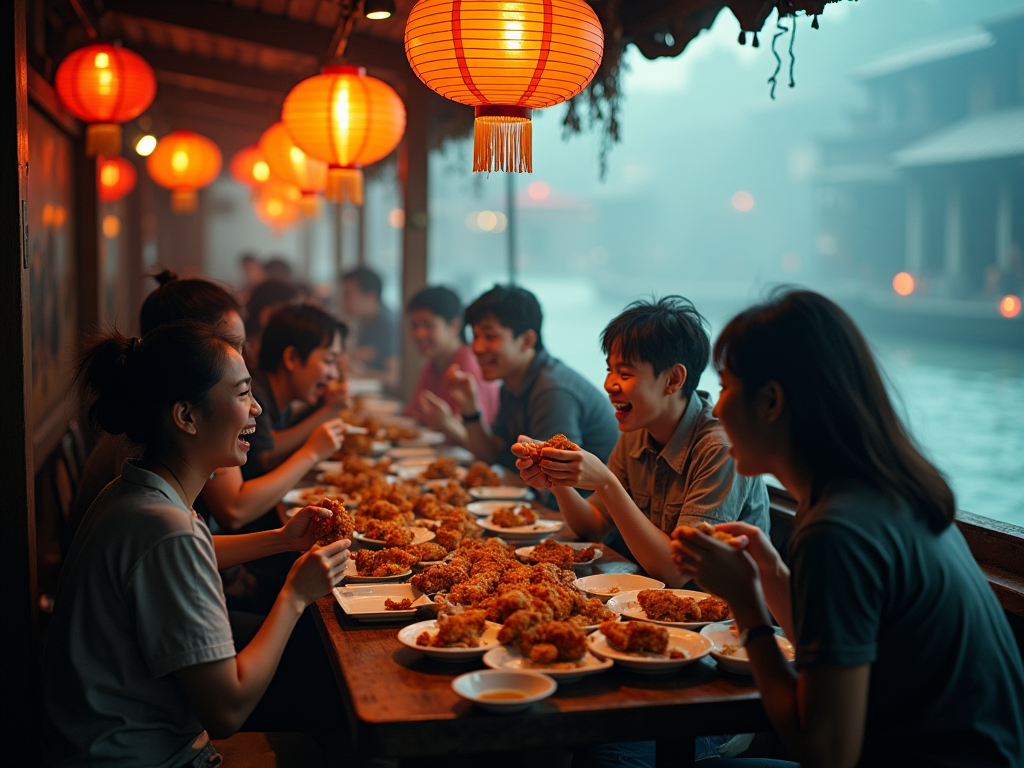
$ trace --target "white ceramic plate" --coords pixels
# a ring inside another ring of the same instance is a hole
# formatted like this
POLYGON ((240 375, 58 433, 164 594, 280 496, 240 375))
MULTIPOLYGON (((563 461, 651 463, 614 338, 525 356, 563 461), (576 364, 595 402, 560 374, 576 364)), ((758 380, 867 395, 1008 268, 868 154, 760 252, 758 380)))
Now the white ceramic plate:
POLYGON ((343 465, 341 461, 333 460, 324 460, 317 463, 314 468, 317 472, 324 473, 339 473, 342 471, 343 465))
POLYGON ((589 597, 596 597, 606 603, 613 597, 624 592, 651 589, 661 589, 665 587, 665 583, 637 574, 613 573, 607 574, 598 574, 576 579, 574 584, 589 597))
POLYGON ((346 586, 334 588, 333 593, 337 601, 345 613, 357 620, 367 622, 388 622, 412 618, 419 607, 432 604, 430 600, 411 584, 383 584, 359 586, 346 586), (384 603, 388 599, 398 602, 404 599, 409 599, 414 607, 406 610, 387 610, 384 603))
POLYGON ((489 517, 476 520, 478 525, 488 531, 499 535, 511 541, 536 541, 555 534, 562 529, 563 523, 558 520, 539 519, 534 523, 530 525, 511 527, 503 527, 495 525, 489 517))
MULTIPOLYGON (((433 540, 437 536, 434 532, 422 527, 413 526, 409 528, 413 533, 414 538, 409 544, 401 546, 407 546, 425 543, 433 540)), ((370 549, 381 549, 392 546, 380 540, 366 538, 362 533, 354 532, 352 539, 354 543, 357 542, 363 547, 370 549)))
POLYGON ((466 505, 466 510, 478 517, 488 517, 496 510, 500 508, 509 506, 509 501, 496 500, 498 501, 473 501, 466 505))
POLYGON ((499 713, 509 713, 523 711, 539 701, 549 696, 557 689, 558 683, 549 676, 535 672, 494 670, 486 670, 463 674, 452 681, 452 689, 459 696, 472 702, 483 710, 499 713), (519 694, 514 698, 487 698, 488 692, 500 692, 507 695, 510 691, 519 694))
POLYGON ((666 627, 669 634, 669 650, 678 650, 686 654, 686 658, 672 660, 668 655, 660 656, 644 653, 626 653, 613 648, 602 633, 598 631, 588 637, 591 652, 600 657, 613 660, 622 667, 644 674, 661 674, 673 672, 692 663, 710 654, 713 644, 711 640, 695 632, 673 627, 666 627))
POLYGON ((485 630, 480 639, 480 646, 472 648, 440 648, 416 645, 416 639, 426 630, 432 637, 436 632, 436 620, 429 620, 412 624, 400 630, 397 636, 399 641, 404 645, 437 660, 449 662, 460 662, 478 658, 492 648, 500 646, 497 637, 502 625, 488 621, 485 630))
POLYGON ((528 501, 534 499, 534 493, 529 487, 507 486, 481 486, 475 488, 469 489, 469 494, 475 499, 484 501, 491 500, 495 500, 528 501))
POLYGON ((410 569, 402 573, 391 576, 383 577, 376 577, 358 576, 355 560, 351 558, 347 562, 344 574, 344 579, 346 584, 376 584, 402 581, 412 575, 412 570, 410 569))
POLYGON ((347 494, 343 493, 338 486, 330 485, 321 485, 296 488, 288 492, 281 500, 285 505, 302 507, 316 504, 325 496, 341 498, 348 508, 351 503, 353 509, 356 505, 347 494), (314 488, 321 488, 321 492, 313 493, 314 488))
POLYGON ((446 438, 444 433, 428 429, 421 429, 418 437, 414 438, 404 438, 397 441, 398 446, 406 448, 417 447, 424 447, 440 445, 444 443, 446 438))
MULTIPOLYGON (((573 568, 589 566, 601 559, 603 556, 603 551, 600 544, 589 542, 557 542, 571 547, 576 550, 581 550, 591 546, 595 548, 594 556, 590 559, 579 563, 574 563, 573 568)), ((531 564, 535 562, 532 558, 532 555, 535 545, 531 545, 518 548, 514 553, 523 561, 531 564)))
MULTIPOLYGON (((638 589, 620 593, 610 598, 606 604, 610 609, 630 619, 646 621, 664 626, 687 629, 698 629, 714 622, 710 621, 680 622, 661 621, 648 618, 646 612, 642 610, 637 599, 638 589)), ((709 596, 707 593, 692 590, 672 589, 667 591, 679 597, 689 597, 699 601, 709 596)), ((733 622, 732 618, 722 622, 728 624, 733 622)))
POLYGON ((488 667, 495 670, 516 671, 522 670, 540 672, 557 680, 561 683, 568 683, 596 673, 602 672, 614 665, 612 659, 599 659, 588 651, 580 660, 569 662, 558 662, 551 664, 539 664, 525 657, 516 649, 510 646, 501 646, 490 650, 483 656, 483 663, 488 667))
MULTIPOLYGON (((713 645, 711 655, 723 669, 732 673, 748 675, 752 674, 750 667, 749 657, 745 648, 739 644, 739 638, 731 632, 729 623, 721 622, 707 625, 699 633, 712 641, 713 645), (726 654, 727 646, 732 646, 732 652, 726 654)), ((795 649, 791 642, 783 636, 776 634, 776 640, 782 653, 788 661, 795 664, 795 649)))

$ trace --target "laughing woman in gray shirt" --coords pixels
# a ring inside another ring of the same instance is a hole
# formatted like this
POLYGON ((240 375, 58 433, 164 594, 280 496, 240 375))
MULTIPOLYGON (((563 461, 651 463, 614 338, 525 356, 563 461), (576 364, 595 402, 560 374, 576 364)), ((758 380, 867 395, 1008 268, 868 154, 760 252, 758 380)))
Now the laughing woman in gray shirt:
POLYGON ((141 459, 126 462, 121 477, 109 484, 86 513, 63 570, 43 663, 44 751, 50 764, 58 766, 152 766, 160 768, 215 765, 219 759, 208 739, 225 737, 237 730, 266 690, 293 628, 306 606, 332 589, 347 562, 347 539, 306 553, 293 565, 286 584, 255 638, 239 654, 235 652, 218 570, 278 552, 309 550, 314 540, 312 520, 330 513, 308 506, 281 530, 214 538, 191 507, 207 479, 216 468, 243 465, 259 406, 250 395, 250 376, 233 340, 201 322, 182 321, 152 330, 142 341, 114 335, 99 340, 85 352, 79 369, 97 426, 114 435, 124 435, 142 449, 141 459))
POLYGON ((777 732, 804 768, 870 766, 968 767, 1016 768, 1024 764, 1024 672, 1018 647, 1004 613, 955 523, 955 498, 944 477, 921 456, 894 411, 867 344, 849 317, 827 298, 807 291, 788 291, 735 317, 718 338, 714 355, 723 387, 715 411, 729 435, 738 472, 745 475, 773 473, 799 501, 787 563, 757 529, 737 522, 717 526, 737 539, 727 544, 687 526, 676 530, 672 547, 680 571, 730 603, 766 711, 777 732), (776 645, 770 617, 777 619, 796 648, 795 673, 776 645))

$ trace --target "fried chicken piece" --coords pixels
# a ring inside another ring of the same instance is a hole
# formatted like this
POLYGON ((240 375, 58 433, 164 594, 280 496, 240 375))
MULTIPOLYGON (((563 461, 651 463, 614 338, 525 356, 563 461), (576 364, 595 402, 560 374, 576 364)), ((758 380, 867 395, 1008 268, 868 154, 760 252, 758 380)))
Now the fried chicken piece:
POLYGON ((463 483, 467 488, 471 488, 483 486, 501 486, 501 480, 497 473, 493 470, 484 461, 476 461, 469 467, 463 483))
POLYGON ((450 591, 455 585, 469 579, 468 571, 452 563, 448 563, 428 568, 411 578, 411 584, 425 594, 434 594, 445 591, 450 591))
POLYGON ((401 511, 398 505, 384 499, 377 499, 364 504, 360 511, 366 516, 372 518, 385 521, 393 521, 401 516, 401 511))
POLYGON ((563 621, 573 614, 577 605, 577 597, 565 586, 543 583, 532 584, 529 589, 529 594, 548 605, 552 611, 554 620, 563 621))
POLYGON ((716 539, 725 543, 730 543, 735 541, 735 537, 724 531, 719 531, 715 529, 715 527, 704 521, 702 521, 696 526, 697 530, 716 539))
POLYGON ((530 525, 536 523, 537 519, 537 515, 530 507, 523 505, 517 505, 510 507, 502 507, 495 510, 491 516, 491 521, 494 525, 507 528, 530 525))
POLYGON ((388 545, 397 547, 411 544, 414 538, 413 532, 408 528, 389 521, 384 521, 372 519, 368 519, 360 530, 367 539, 382 541, 388 545))
POLYGON ((495 573, 482 573, 474 576, 453 586, 449 591, 448 598, 450 602, 467 606, 477 606, 491 597, 495 590, 498 579, 495 573))
POLYGON ((481 637, 486 628, 486 612, 482 610, 469 610, 454 614, 439 614, 436 622, 437 632, 428 644, 435 647, 459 647, 470 648, 479 646, 481 637))
POLYGON ((544 604, 521 590, 511 590, 494 598, 488 608, 488 620, 498 623, 504 623, 509 616, 518 611, 527 610, 544 610, 544 604))
POLYGON ((415 503, 414 510, 415 514, 421 517, 433 520, 440 520, 451 514, 457 508, 439 500, 436 494, 432 493, 425 493, 420 496, 415 503))
POLYGON ((585 599, 578 608, 578 612, 572 619, 582 618, 583 622, 582 626, 592 626, 615 619, 615 615, 599 598, 593 597, 594 598, 585 599))
MULTIPOLYGON (((573 571, 560 568, 552 563, 539 563, 530 567, 530 583, 547 583, 555 585, 561 585, 570 586, 575 579, 575 575, 573 571)), ((577 588, 571 587, 574 591, 578 592, 577 588)))
POLYGON ((456 530, 449 530, 439 529, 435 535, 435 539, 436 543, 443 547, 449 552, 453 551, 458 548, 464 537, 460 531, 456 530))
POLYGON ((550 664, 559 661, 559 651, 556 645, 548 643, 539 643, 533 645, 529 652, 529 657, 531 661, 541 664, 550 664))
POLYGON ((549 621, 542 623, 526 633, 520 640, 520 649, 534 661, 542 661, 533 654, 537 649, 542 648, 539 654, 549 663, 555 661, 572 661, 583 657, 587 650, 587 640, 586 633, 579 628, 567 622, 561 621, 549 621), (548 658, 550 650, 541 646, 553 646, 555 650, 555 659, 548 658), (533 646, 528 650, 524 649, 525 643, 533 646))
POLYGON ((412 608, 412 603, 409 598, 405 598, 400 601, 395 601, 390 598, 386 598, 384 605, 386 611, 391 611, 408 610, 412 608))
POLYGON ((356 565, 358 575, 365 577, 381 577, 396 576, 407 572, 415 560, 413 556, 396 548, 388 548, 377 551, 362 549, 356 551, 353 555, 356 565))
POLYGON ((524 635, 526 635, 536 627, 543 623, 552 619, 551 610, 545 606, 539 609, 526 609, 517 611, 509 615, 505 620, 502 628, 499 632, 498 639, 500 643, 507 645, 511 644, 519 646, 524 635))
POLYGON ((318 506, 331 512, 331 517, 314 517, 311 522, 316 538, 316 543, 323 546, 345 538, 351 538, 354 531, 354 521, 342 502, 328 497, 323 497, 317 505, 318 506))
POLYGON ((404 546, 404 551, 417 558, 418 562, 442 561, 448 554, 448 550, 435 542, 427 542, 421 544, 404 546))
POLYGON ((455 506, 463 506, 471 502, 472 498, 458 481, 451 480, 446 485, 434 488, 433 492, 441 502, 455 506))
POLYGON ((446 479, 455 477, 457 468, 456 462, 452 457, 440 456, 428 465, 421 474, 421 477, 426 480, 433 479, 446 479))
POLYGON ((702 620, 702 612, 696 600, 689 597, 680 597, 666 590, 641 590, 637 596, 637 600, 649 619, 659 621, 682 622, 694 622, 702 620))
POLYGON ((669 634, 665 627, 644 622, 636 621, 623 622, 607 621, 601 624, 600 629, 611 646, 622 652, 639 652, 665 655, 668 648, 669 634))
POLYGON ((701 620, 714 621, 721 621, 730 618, 730 608, 726 602, 714 596, 710 596, 697 603, 701 613, 701 620))
POLYGON ((534 460, 535 463, 540 461, 542 457, 542 452, 544 448, 551 448, 559 450, 580 451, 579 446, 571 441, 563 434, 556 434, 545 442, 539 443, 519 443, 526 447, 527 456, 534 460))

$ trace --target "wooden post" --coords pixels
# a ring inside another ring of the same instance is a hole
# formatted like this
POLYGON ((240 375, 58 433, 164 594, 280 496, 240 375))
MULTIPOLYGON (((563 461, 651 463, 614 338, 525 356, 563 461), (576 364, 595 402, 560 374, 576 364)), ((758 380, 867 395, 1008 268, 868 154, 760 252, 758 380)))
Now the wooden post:
POLYGON ((33 439, 30 428, 30 307, 27 261, 27 181, 28 167, 26 31, 25 0, 12 0, 12 7, 0 16, 0 62, 0 101, 0 316, 0 346, 4 351, 4 364, 0 369, 0 389, 4 394, 4 404, 0 411, 0 434, 5 435, 0 448, 0 481, 4 490, 4 507, 0 519, 0 579, 0 613, 4 618, 3 661, 0 674, 0 737, 14 752, 6 758, 21 764, 35 763, 36 740, 34 716, 38 690, 38 621, 35 549, 33 439))
MULTIPOLYGON (((405 217, 403 244, 401 305, 398 309, 400 319, 406 305, 413 295, 426 286, 428 259, 428 167, 429 153, 427 89, 418 80, 410 79, 407 107, 407 119, 405 136, 399 149, 399 177, 403 185, 405 217)), ((422 362, 409 334, 401 331, 401 394, 406 398, 410 396, 422 362)), ((399 324, 404 330, 404 323, 399 324)))
POLYGON ((102 287, 102 278, 99 260, 97 192, 96 187, 96 159, 85 155, 85 138, 83 133, 74 141, 76 175, 75 182, 76 197, 75 214, 75 226, 76 240, 75 245, 78 288, 78 330, 80 338, 85 338, 99 328, 101 314, 100 300, 102 287))

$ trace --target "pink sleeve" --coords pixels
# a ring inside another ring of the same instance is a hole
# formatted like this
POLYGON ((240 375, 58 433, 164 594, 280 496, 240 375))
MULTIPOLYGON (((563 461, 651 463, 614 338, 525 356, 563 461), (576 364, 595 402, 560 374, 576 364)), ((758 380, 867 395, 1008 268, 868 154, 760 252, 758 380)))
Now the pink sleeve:
POLYGON ((478 392, 478 396, 481 410, 482 418, 489 427, 492 423, 497 413, 499 405, 499 396, 501 384, 495 381, 485 381, 480 374, 477 374, 478 392))

